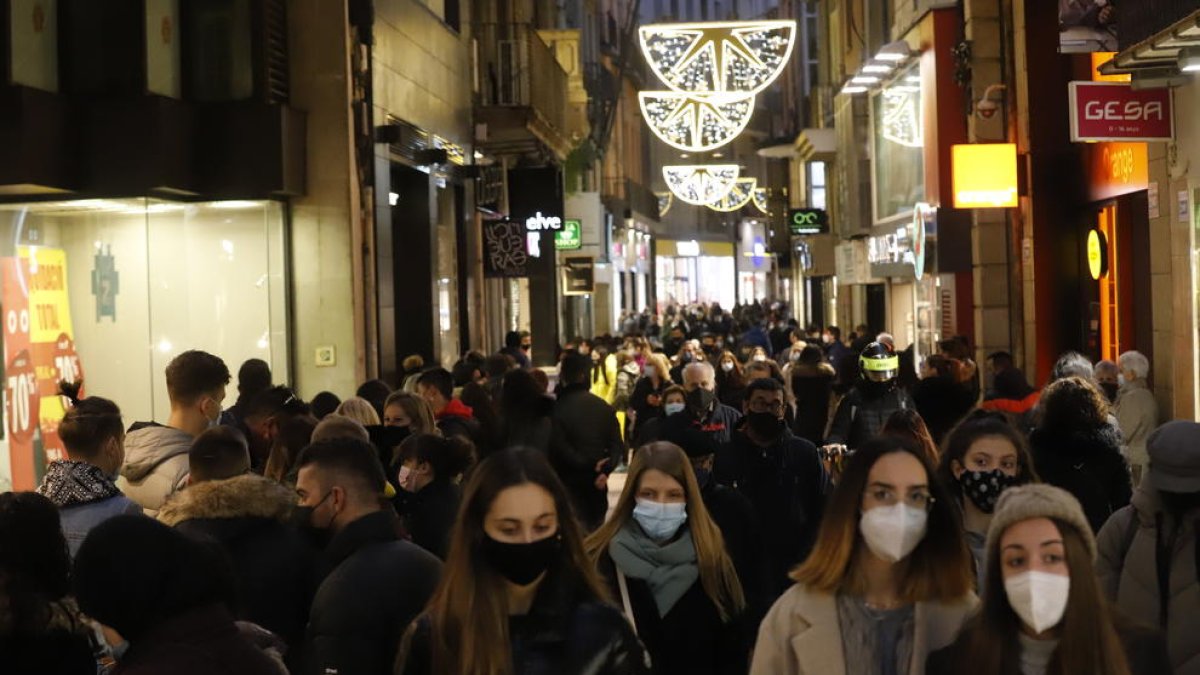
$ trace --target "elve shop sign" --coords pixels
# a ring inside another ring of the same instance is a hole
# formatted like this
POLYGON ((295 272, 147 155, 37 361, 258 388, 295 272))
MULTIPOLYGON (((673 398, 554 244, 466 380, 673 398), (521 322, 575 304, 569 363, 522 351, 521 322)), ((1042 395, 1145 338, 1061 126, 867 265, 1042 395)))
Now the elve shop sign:
POLYGON ((1173 110, 1170 90, 1165 88, 1135 90, 1130 83, 1076 81, 1069 84, 1071 137, 1073 141, 1170 141, 1173 136, 1173 110))
POLYGON ((557 216, 544 216, 539 210, 535 215, 527 218, 525 222, 527 233, 527 245, 528 255, 535 258, 541 258, 541 238, 543 232, 560 232, 563 228, 563 220, 557 216))

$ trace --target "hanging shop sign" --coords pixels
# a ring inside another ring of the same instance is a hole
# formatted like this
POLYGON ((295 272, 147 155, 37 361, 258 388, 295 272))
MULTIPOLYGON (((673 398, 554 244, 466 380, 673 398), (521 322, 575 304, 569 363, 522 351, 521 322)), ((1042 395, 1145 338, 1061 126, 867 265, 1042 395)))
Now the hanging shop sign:
POLYGON ((1108 248, 1106 236, 1099 229, 1091 229, 1088 234, 1086 242, 1086 250, 1088 269, 1092 280, 1099 280, 1108 273, 1108 248))
POLYGON ((509 220, 498 220, 483 222, 483 234, 485 277, 517 278, 529 276, 529 267, 530 259, 527 248, 527 233, 523 225, 509 220))
POLYGON ((1069 83, 1071 137, 1073 142, 1092 141, 1170 141, 1173 137, 1173 109, 1170 89, 1164 88, 1135 90, 1130 83, 1077 81, 1069 83))
POLYGON ((562 281, 561 287, 563 295, 586 295, 594 292, 595 280, 595 263, 592 257, 571 256, 563 259, 560 266, 562 281))
POLYGON ((543 215, 540 210, 532 216, 526 218, 525 223, 528 255, 533 258, 538 258, 542 257, 541 245, 544 233, 551 232, 556 234, 562 231, 564 226, 562 217, 543 215))
POLYGON ((809 235, 824 234, 829 232, 829 221, 827 212, 822 209, 791 209, 788 214, 788 222, 792 235, 809 235))
POLYGON ((568 219, 563 222, 563 228, 555 233, 555 246, 556 250, 577 250, 582 248, 582 221, 575 219, 568 219))
POLYGON ((952 146, 952 167, 954 202, 955 208, 1012 208, 1018 206, 1018 177, 1016 144, 961 144, 952 146))

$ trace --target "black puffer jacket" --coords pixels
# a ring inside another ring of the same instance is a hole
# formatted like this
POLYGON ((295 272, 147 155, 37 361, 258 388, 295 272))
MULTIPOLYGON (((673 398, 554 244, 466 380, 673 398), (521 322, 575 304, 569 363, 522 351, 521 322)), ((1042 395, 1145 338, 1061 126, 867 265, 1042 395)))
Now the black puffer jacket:
POLYGON ((286 522, 295 506, 295 494, 275 481, 251 474, 224 480, 197 483, 173 496, 158 513, 159 520, 194 538, 215 540, 230 557, 237 587, 236 618, 253 622, 275 633, 286 641, 289 647, 289 662, 300 651, 314 589, 315 553, 306 539, 286 522))
POLYGON ((713 476, 717 482, 734 488, 747 498, 759 520, 761 530, 762 556, 767 576, 762 583, 768 606, 793 583, 787 578, 788 572, 808 555, 814 542, 824 511, 826 497, 830 490, 830 480, 814 445, 786 430, 770 447, 755 445, 743 431, 735 431, 730 443, 723 445, 717 453, 713 476))
POLYGON ((1093 530, 1097 532, 1114 512, 1129 504, 1132 494, 1131 474, 1128 464, 1120 452, 1121 438, 1112 427, 1106 426, 1084 430, 1074 430, 1040 427, 1031 434, 1030 443, 1036 471, 1043 481, 1071 492, 1081 504, 1093 530))
POLYGON ((448 478, 439 477, 416 493, 399 491, 393 503, 401 517, 405 529, 411 537, 413 542, 444 560, 449 546, 449 535, 456 519, 461 499, 461 488, 448 478))
POLYGON ((312 605, 306 643, 304 674, 373 675, 390 672, 401 636, 429 600, 439 580, 442 565, 436 557, 411 542, 398 540, 396 516, 389 510, 372 513, 351 523, 338 533, 323 553, 323 566, 330 571, 318 588, 312 605))
POLYGON ((858 383, 839 403, 826 443, 833 444, 843 444, 852 449, 858 449, 868 440, 879 434, 887 420, 892 414, 901 409, 911 409, 915 407, 908 393, 901 389, 888 390, 865 383, 858 383))
MULTIPOLYGON (((573 601, 569 592, 551 590, 549 583, 544 583, 528 615, 510 617, 509 628, 513 662, 513 672, 522 675, 648 675, 650 671, 642 646, 620 611, 609 605, 575 596, 573 601)), ((405 675, 435 675, 431 646, 431 623, 428 616, 423 616, 414 625, 407 639, 408 647, 401 672, 405 675)))

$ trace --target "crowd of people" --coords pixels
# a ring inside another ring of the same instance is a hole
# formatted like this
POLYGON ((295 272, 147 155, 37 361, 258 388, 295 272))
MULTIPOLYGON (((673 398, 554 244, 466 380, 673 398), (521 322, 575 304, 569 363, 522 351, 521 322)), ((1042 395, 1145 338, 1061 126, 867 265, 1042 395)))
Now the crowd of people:
POLYGON ((1177 420, 1160 426, 1146 357, 1133 351, 1095 365, 1077 352, 1062 356, 1044 387, 1035 389, 1007 353, 990 354, 981 369, 967 340, 952 337, 920 359, 886 333, 797 326, 783 304, 755 303, 727 312, 718 307, 669 308, 661 317, 626 315, 623 336, 572 340, 562 346, 554 368, 533 368, 529 333, 513 332, 495 355, 468 352, 449 370, 410 355, 392 383, 372 379, 347 398, 323 391, 307 401, 274 380, 265 362, 249 360, 236 373, 236 400, 225 405, 232 374, 218 355, 188 350, 165 369, 170 416, 127 426, 116 403, 63 382, 68 410, 58 429, 68 458, 51 464, 36 491, 0 494, 0 672, 23 674, 295 674, 299 675, 736 674, 1200 674, 1200 633, 1189 627, 1200 614, 1200 424, 1177 420))

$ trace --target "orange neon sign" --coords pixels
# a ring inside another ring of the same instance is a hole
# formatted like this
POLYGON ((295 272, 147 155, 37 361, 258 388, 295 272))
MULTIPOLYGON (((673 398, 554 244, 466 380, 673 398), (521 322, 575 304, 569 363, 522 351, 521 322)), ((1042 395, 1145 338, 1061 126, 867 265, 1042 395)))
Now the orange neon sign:
POLYGON ((1018 183, 1017 154, 1015 144, 965 144, 952 146, 952 170, 954 201, 955 208, 1010 208, 1018 206, 1018 183))

